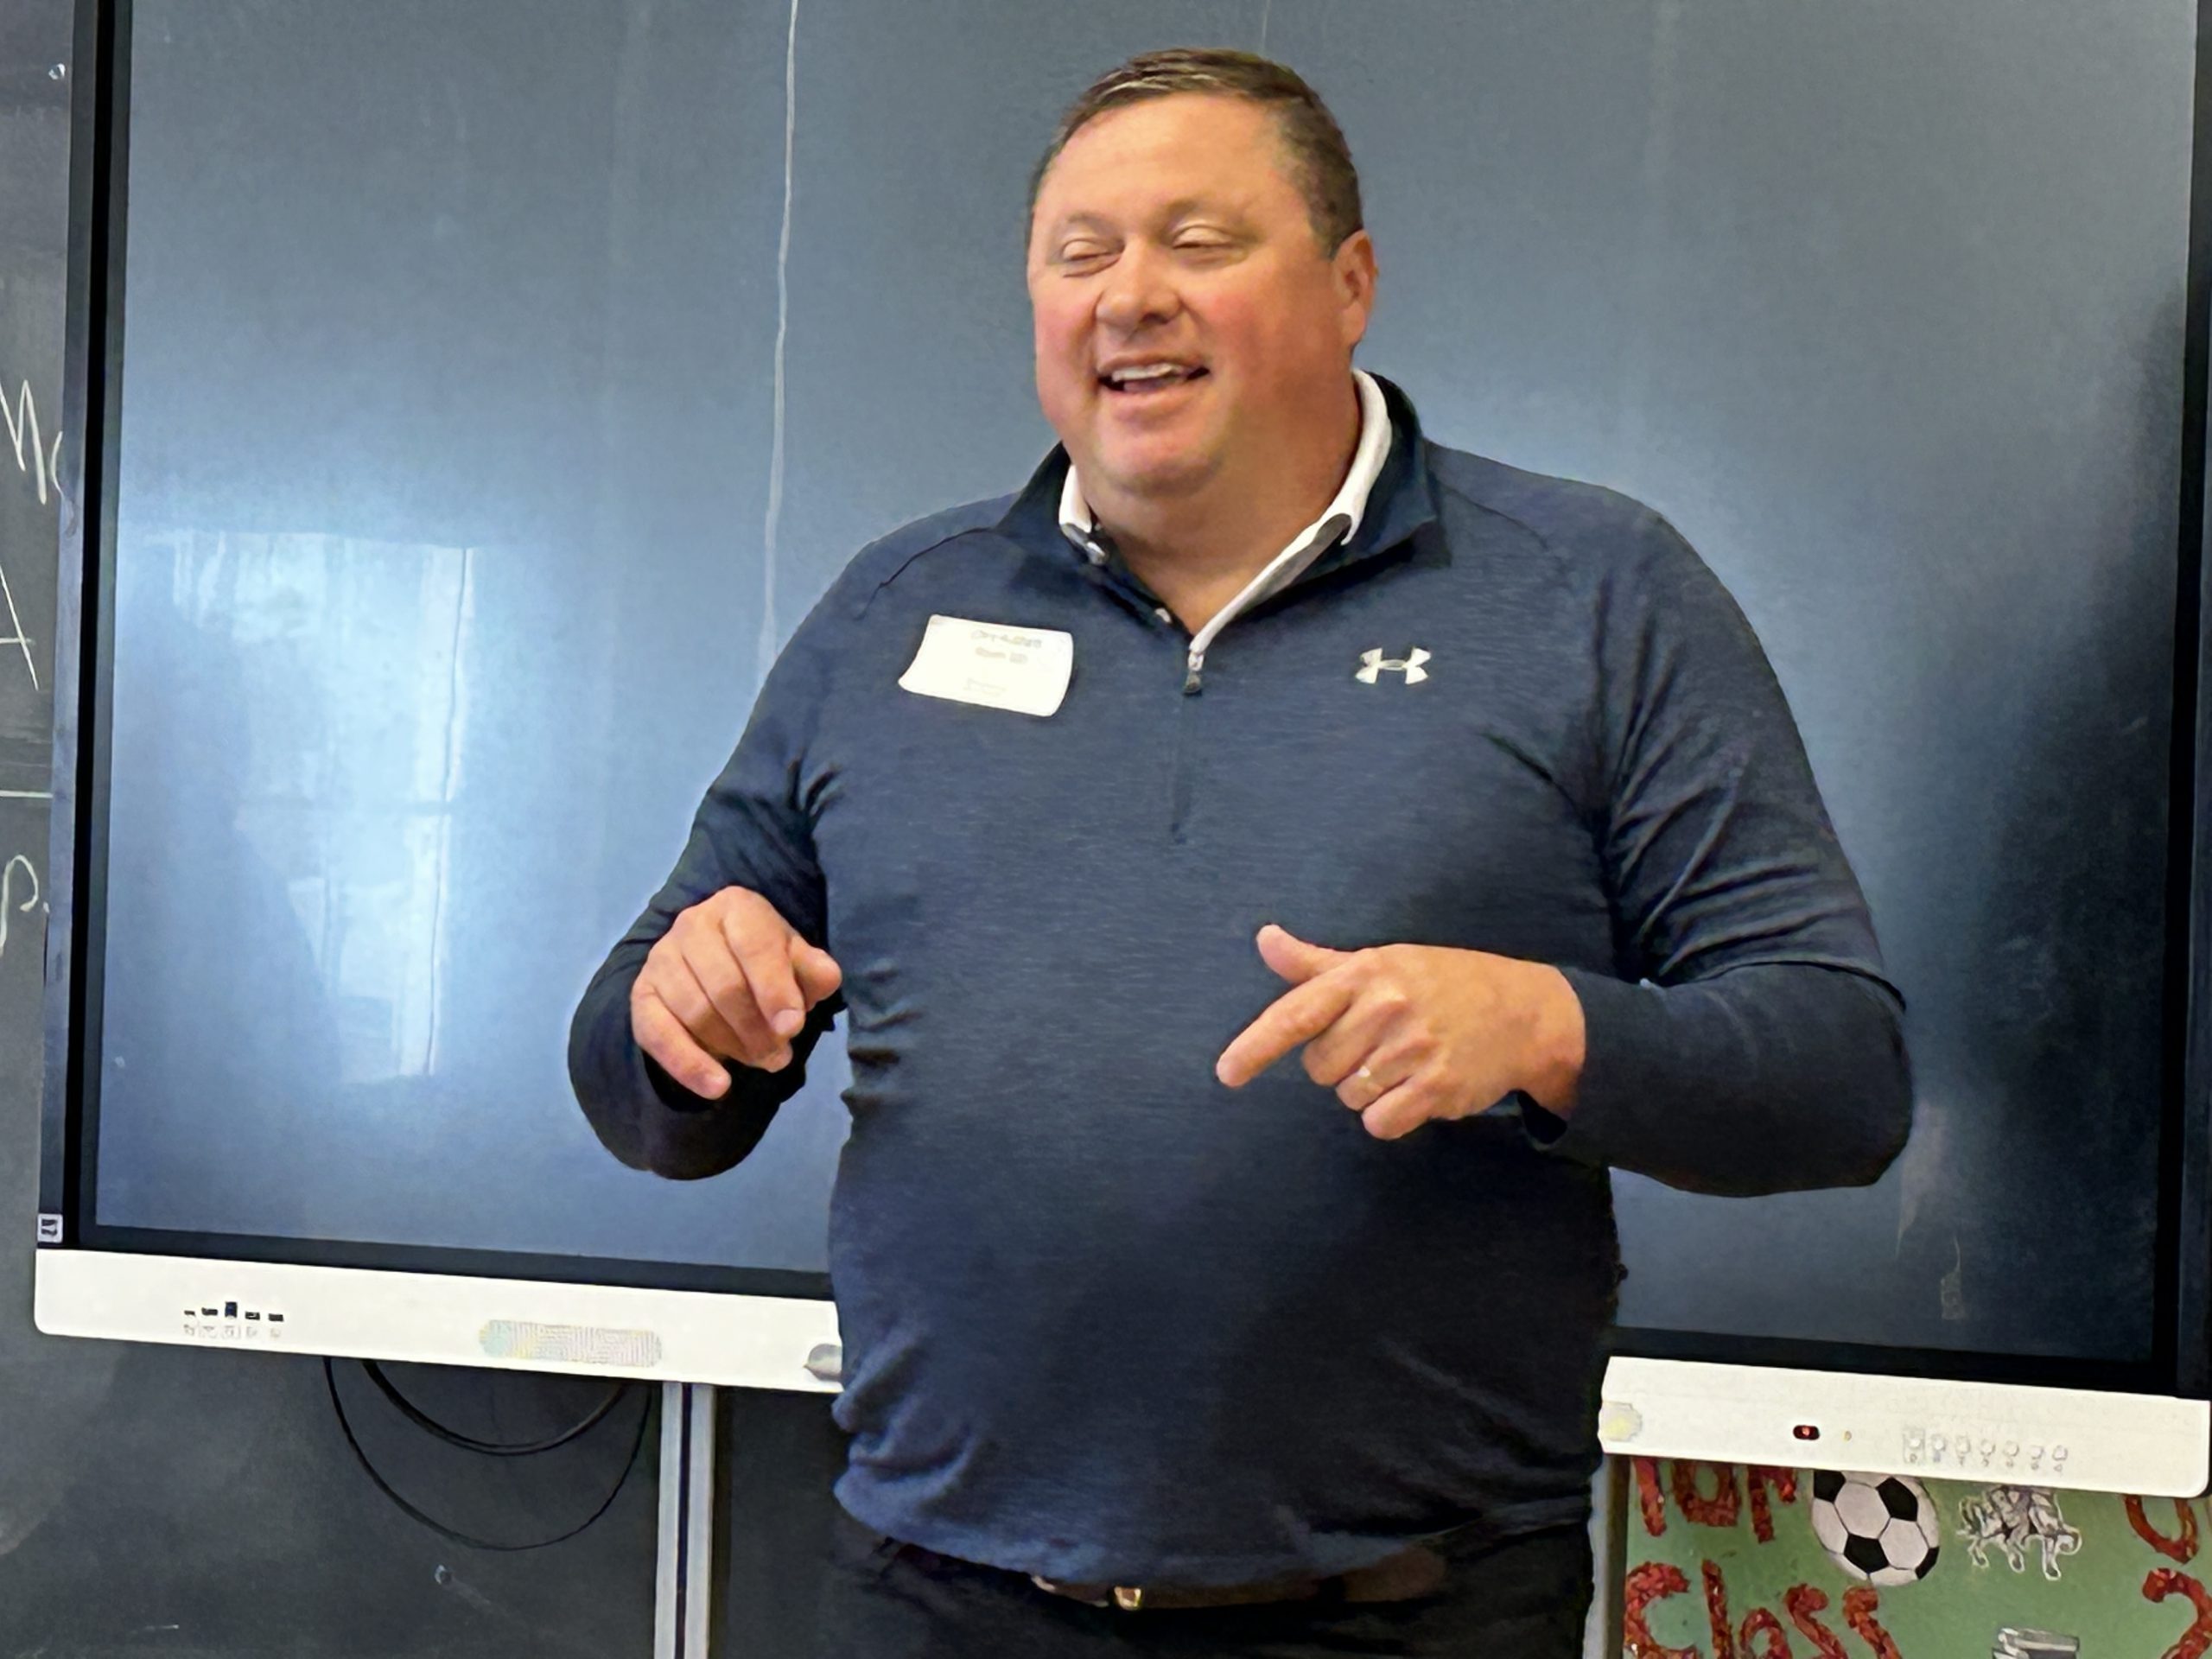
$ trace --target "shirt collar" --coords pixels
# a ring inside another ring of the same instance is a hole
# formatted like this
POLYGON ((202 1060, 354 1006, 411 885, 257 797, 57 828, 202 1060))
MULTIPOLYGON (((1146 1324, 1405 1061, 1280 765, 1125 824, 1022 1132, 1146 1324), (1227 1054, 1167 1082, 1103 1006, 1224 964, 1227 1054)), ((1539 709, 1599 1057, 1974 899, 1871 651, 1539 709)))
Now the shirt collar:
MULTIPOLYGON (((1338 493, 1314 522, 1303 529, 1260 575, 1255 586, 1270 593, 1286 585, 1329 548, 1349 541, 1365 516, 1370 498, 1390 452, 1393 429, 1384 393, 1374 377, 1356 367, 1352 372, 1362 415, 1360 435, 1349 470, 1338 493)), ((1094 534, 1095 519, 1084 497, 1077 468, 1070 462, 1060 491, 1058 516, 1061 531, 1076 546, 1103 563, 1102 541, 1094 534)))
MULTIPOLYGON (((1305 574, 1338 569, 1396 547, 1438 518, 1440 509, 1419 414, 1407 394, 1387 377, 1367 376, 1381 391, 1388 413, 1389 431, 1386 459, 1367 496, 1356 531, 1347 532, 1346 540, 1324 551, 1305 574)), ((1056 444, 1045 456, 992 527, 995 532, 1033 551, 1068 556, 1071 545, 1059 523, 1058 510, 1071 463, 1064 446, 1056 444)))

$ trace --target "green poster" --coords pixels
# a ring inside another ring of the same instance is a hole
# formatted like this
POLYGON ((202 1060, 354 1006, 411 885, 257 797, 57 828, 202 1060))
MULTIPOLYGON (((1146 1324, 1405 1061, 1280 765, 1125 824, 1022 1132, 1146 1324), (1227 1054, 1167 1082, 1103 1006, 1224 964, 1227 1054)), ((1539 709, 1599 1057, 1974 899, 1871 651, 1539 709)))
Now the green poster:
POLYGON ((1949 1481, 1635 1459, 1630 1464, 1628 1565, 1624 1586, 1626 1659, 2199 1659, 2212 1649, 2212 1558, 2198 1560, 2209 1529, 2202 1503, 1949 1481))

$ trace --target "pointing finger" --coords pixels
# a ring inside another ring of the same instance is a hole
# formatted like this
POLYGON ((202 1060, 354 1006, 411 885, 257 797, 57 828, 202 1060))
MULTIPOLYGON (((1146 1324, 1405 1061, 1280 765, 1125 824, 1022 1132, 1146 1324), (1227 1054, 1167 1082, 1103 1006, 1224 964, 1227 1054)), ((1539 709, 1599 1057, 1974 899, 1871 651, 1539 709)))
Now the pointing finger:
POLYGON ((1217 1062, 1217 1077, 1226 1087, 1239 1088, 1294 1049, 1327 1030, 1348 1008, 1356 992, 1347 979, 1325 976, 1296 987, 1278 999, 1230 1044, 1217 1062))

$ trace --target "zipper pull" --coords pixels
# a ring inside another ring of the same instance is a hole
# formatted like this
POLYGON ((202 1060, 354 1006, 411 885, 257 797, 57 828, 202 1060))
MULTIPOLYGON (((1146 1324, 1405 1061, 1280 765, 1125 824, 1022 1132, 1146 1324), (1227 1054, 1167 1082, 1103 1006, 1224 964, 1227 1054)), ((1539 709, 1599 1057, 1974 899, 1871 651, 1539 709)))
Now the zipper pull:
POLYGON ((1186 696, 1198 695, 1201 690, 1204 655, 1202 652, 1193 649, 1186 655, 1186 675, 1182 691, 1186 696))

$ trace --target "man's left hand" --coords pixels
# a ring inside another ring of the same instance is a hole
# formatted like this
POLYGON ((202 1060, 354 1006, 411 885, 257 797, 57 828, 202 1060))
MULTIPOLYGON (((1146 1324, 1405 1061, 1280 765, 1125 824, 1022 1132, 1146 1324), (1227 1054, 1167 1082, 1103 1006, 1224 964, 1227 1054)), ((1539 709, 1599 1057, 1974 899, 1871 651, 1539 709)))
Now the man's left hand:
POLYGON ((1302 1045, 1306 1074, 1361 1116, 1367 1131, 1380 1140, 1396 1140, 1430 1119, 1459 1119, 1484 1111, 1519 1090, 1561 1118, 1570 1113, 1584 1058, 1585 1029, 1580 1002, 1565 976, 1551 966, 1472 950, 1402 944, 1345 952, 1312 944, 1271 924, 1258 933, 1258 950, 1269 968, 1294 985, 1232 1042, 1217 1062, 1217 1076, 1227 1087, 1239 1087, 1302 1045))

